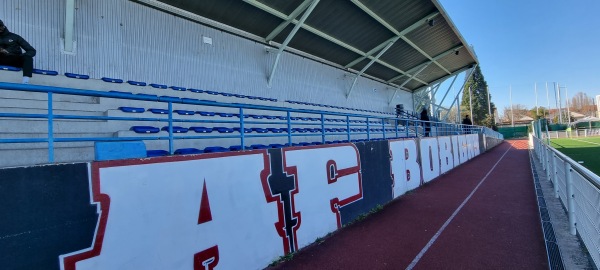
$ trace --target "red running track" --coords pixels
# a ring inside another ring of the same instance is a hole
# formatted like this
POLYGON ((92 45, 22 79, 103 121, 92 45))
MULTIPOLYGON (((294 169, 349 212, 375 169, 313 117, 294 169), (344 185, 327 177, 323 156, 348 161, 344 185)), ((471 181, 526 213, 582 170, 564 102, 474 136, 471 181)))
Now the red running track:
POLYGON ((385 206, 383 210, 339 231, 319 244, 314 244, 302 250, 290 260, 269 269, 548 269, 546 254, 527 148, 527 141, 516 140, 506 142, 488 152, 466 163, 411 193, 405 195, 385 206))

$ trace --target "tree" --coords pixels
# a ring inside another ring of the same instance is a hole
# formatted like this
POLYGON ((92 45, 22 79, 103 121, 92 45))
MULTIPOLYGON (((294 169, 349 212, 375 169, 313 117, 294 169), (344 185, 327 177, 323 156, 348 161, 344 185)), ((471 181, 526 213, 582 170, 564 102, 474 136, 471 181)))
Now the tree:
POLYGON ((592 97, 589 97, 586 93, 580 92, 579 92, 575 94, 575 95, 571 100, 569 104, 569 110, 577 112, 583 114, 587 116, 593 116, 595 111, 594 101, 592 97))
MULTIPOLYGON (((473 107, 472 111, 473 115, 470 116, 474 125, 483 125, 486 123, 490 124, 490 121, 484 121, 489 116, 488 97, 488 86, 479 66, 477 66, 474 72, 465 85, 462 93, 461 112, 461 119, 466 115, 471 115, 471 102, 473 107)), ((491 100, 491 94, 490 97, 492 116, 496 108, 491 100)), ((490 118, 493 119, 493 116, 490 118)))
POLYGON ((529 110, 525 105, 519 104, 514 104, 511 110, 511 106, 505 106, 503 111, 502 122, 507 123, 511 123, 511 114, 514 119, 514 121, 517 121, 522 118, 529 115, 529 110))
POLYGON ((545 107, 541 106, 537 107, 533 107, 530 111, 529 109, 529 116, 536 120, 543 118, 546 118, 547 114, 548 116, 548 111, 545 107))

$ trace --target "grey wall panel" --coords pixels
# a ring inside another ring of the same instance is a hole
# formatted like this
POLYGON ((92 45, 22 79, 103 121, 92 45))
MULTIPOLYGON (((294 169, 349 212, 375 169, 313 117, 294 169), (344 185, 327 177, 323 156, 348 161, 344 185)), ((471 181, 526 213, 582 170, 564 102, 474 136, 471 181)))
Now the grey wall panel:
POLYGON ((394 91, 389 86, 366 78, 360 78, 349 99, 344 96, 352 84, 353 77, 351 73, 295 54, 283 53, 271 87, 267 87, 267 79, 275 59, 275 53, 267 53, 265 44, 247 39, 145 6, 126 0, 76 0, 75 27, 76 53, 72 55, 61 53, 61 40, 64 30, 65 0, 3 0, 0 4, 0 16, 11 30, 25 37, 39 52, 34 59, 36 68, 56 70, 61 73, 68 72, 87 74, 94 78, 109 77, 220 91, 303 101, 392 112, 394 104, 403 103, 408 111, 412 109, 412 95, 400 90, 392 104, 387 104, 394 91), (203 36, 212 38, 212 45, 203 43, 203 36))

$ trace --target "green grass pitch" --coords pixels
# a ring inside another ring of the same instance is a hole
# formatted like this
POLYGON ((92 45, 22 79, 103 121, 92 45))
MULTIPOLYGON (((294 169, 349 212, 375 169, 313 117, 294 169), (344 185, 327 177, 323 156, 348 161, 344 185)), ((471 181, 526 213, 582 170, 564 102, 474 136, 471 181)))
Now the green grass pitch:
POLYGON ((600 137, 578 137, 573 138, 569 138, 551 139, 551 146, 576 161, 584 161, 582 165, 597 175, 600 175, 600 137))

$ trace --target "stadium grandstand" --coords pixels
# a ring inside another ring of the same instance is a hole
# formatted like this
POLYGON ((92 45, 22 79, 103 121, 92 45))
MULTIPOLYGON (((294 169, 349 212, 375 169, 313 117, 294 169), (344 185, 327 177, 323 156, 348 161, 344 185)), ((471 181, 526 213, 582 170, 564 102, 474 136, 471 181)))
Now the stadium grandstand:
POLYGON ((450 123, 444 101, 458 99, 450 94, 452 87, 463 89, 480 62, 438 0, 285 0, 142 0, 62 1, 2 0, 0 18, 9 30, 25 38, 36 50, 33 77, 25 84, 20 67, 0 66, 0 213, 5 217, 0 223, 0 269, 264 269, 274 265, 288 269, 453 269, 564 269, 558 245, 548 211, 553 196, 558 193, 569 212, 568 225, 572 236, 579 234, 596 266, 600 258, 593 245, 599 241, 595 206, 576 207, 570 198, 581 204, 598 200, 598 179, 550 147, 540 121, 533 123, 529 141, 522 139, 505 142, 502 134, 485 127, 450 123), (560 190, 542 192, 542 185, 554 183, 560 190), (341 238, 323 243, 334 231, 341 238), (284 263, 297 253, 296 262, 284 263))
MULTIPOLYGON (((241 149, 241 136, 246 147, 276 146, 419 136, 426 135, 420 123, 403 121, 418 120, 421 109, 427 107, 434 123, 442 108, 428 98, 445 80, 470 71, 477 63, 477 59, 437 1, 410 1, 403 3, 371 1, 203 1, 199 2, 146 0, 140 1, 115 0, 92 3, 77 1, 35 3, 26 1, 4 1, 0 15, 11 31, 25 37, 38 51, 34 59, 35 73, 29 87, 2 84, 2 134, 3 152, 13 157, 1 163, 5 166, 94 160, 94 141, 143 140, 150 156, 180 153, 196 153, 214 150, 241 149), (36 86, 56 87, 99 92, 62 92, 36 86), (246 120, 244 132, 240 133, 240 107, 246 120), (47 116, 50 104, 55 115, 49 125, 47 116), (48 101, 48 92, 53 92, 52 105, 48 101), (291 115, 291 123, 286 122, 288 108, 291 115), (333 11, 344 16, 332 16, 333 11)), ((21 82, 19 68, 2 67, 0 81, 7 83, 21 82)), ((442 127, 434 124, 433 132, 442 127)))

